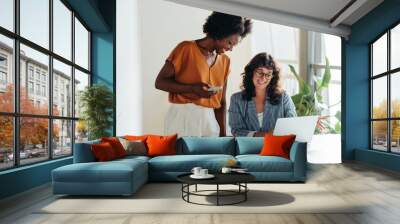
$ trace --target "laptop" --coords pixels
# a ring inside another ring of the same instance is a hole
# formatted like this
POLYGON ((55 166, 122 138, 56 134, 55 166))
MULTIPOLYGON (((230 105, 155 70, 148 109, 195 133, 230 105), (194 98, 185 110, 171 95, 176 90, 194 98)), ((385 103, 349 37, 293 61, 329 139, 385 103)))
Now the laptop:
POLYGON ((311 142, 311 140, 315 130, 319 116, 305 116, 301 117, 279 118, 276 123, 273 133, 273 135, 284 135, 295 134, 296 136, 296 141, 303 142, 311 142))

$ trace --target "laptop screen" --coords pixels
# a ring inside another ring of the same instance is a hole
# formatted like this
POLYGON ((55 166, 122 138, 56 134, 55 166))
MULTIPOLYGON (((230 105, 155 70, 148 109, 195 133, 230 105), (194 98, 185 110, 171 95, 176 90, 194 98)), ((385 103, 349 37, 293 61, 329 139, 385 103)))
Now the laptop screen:
POLYGON ((318 119, 319 116, 304 116, 302 117, 279 118, 276 123, 273 133, 273 135, 284 135, 295 134, 296 136, 296 141, 303 142, 310 142, 314 133, 315 129, 318 119))

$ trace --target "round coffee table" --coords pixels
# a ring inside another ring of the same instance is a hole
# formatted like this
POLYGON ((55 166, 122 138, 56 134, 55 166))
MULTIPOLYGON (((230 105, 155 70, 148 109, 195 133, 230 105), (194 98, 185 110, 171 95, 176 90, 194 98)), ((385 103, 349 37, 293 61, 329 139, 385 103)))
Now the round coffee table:
POLYGON ((217 205, 217 206, 238 204, 247 200, 247 193, 249 190, 246 184, 255 180, 255 178, 253 175, 246 173, 231 173, 225 174, 219 173, 213 174, 215 177, 211 179, 194 179, 190 177, 191 173, 187 174, 178 175, 177 180, 182 183, 181 192, 182 190, 182 199, 187 202, 190 203, 202 205, 217 205), (216 197, 216 204, 209 204, 197 203, 190 200, 190 196, 216 197), (239 200, 229 203, 220 203, 221 197, 231 197, 234 196, 240 196, 239 200), (213 190, 198 190, 196 185, 215 185, 217 189, 213 190), (220 189, 220 185, 234 185, 238 186, 237 190, 228 190, 220 189), (196 186, 194 191, 190 191, 190 186, 194 186, 192 185, 196 186), (216 194, 206 194, 204 193, 214 192, 216 194))

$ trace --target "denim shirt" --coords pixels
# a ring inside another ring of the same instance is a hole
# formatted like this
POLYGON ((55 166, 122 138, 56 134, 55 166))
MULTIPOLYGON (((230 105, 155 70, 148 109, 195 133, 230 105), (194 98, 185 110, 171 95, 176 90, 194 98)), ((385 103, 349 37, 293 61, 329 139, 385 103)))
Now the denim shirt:
POLYGON ((297 116, 295 106, 289 95, 285 92, 281 95, 280 103, 274 105, 270 103, 269 99, 267 98, 265 103, 263 115, 263 123, 261 127, 258 120, 257 115, 255 102, 252 100, 248 101, 242 97, 242 92, 237 92, 231 96, 230 102, 229 113, 229 123, 233 136, 247 136, 253 132, 258 131, 268 132, 272 132, 275 126, 276 122, 278 118, 293 117, 297 116))

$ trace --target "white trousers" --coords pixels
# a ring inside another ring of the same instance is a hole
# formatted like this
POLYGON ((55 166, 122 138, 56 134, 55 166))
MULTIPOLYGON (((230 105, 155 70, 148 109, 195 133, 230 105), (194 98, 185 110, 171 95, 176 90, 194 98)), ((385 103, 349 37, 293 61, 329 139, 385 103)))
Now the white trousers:
POLYGON ((219 136, 220 128, 215 116, 213 108, 204 107, 189 103, 190 104, 171 104, 171 105, 165 119, 165 128, 164 133, 167 135, 171 135, 177 133, 178 137, 189 136, 219 136))

